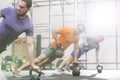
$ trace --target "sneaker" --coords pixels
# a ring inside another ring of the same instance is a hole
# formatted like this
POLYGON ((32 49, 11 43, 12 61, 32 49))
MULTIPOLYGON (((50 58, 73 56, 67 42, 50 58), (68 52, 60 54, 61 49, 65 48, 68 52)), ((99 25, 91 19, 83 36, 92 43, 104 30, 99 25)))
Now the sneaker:
POLYGON ((19 78, 24 77, 19 74, 15 75, 14 73, 13 76, 19 78))
POLYGON ((19 71, 15 69, 16 70, 12 70, 12 72, 13 76, 18 77, 18 78, 23 76, 20 75, 20 71, 19 71))
POLYGON ((66 71, 62 68, 57 68, 57 71, 59 72, 63 72, 66 71))
POLYGON ((16 67, 17 66, 11 65, 11 68, 10 66, 12 74, 16 77, 20 77, 20 71, 17 70, 16 67))
POLYGON ((37 74, 40 74, 37 76, 41 76, 45 74, 45 73, 41 71, 37 74))
POLYGON ((66 67, 63 69, 66 71, 71 72, 70 68, 66 67))
POLYGON ((20 71, 17 70, 17 69, 13 69, 11 70, 13 75, 17 77, 18 77, 22 76, 20 75, 20 71))

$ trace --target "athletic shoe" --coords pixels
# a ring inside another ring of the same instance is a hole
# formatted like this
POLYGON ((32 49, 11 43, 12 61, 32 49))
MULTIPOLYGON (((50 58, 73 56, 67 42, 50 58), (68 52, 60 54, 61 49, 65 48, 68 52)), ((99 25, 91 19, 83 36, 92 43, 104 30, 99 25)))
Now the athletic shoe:
POLYGON ((59 72, 63 72, 66 71, 62 68, 57 68, 57 71, 59 72))
POLYGON ((17 70, 15 65, 11 65, 11 68, 10 66, 12 74, 16 77, 21 77, 20 73, 21 72, 17 70))
POLYGON ((21 75, 17 75, 13 74, 13 76, 19 78, 24 77, 21 75))
POLYGON ((46 74, 45 73, 41 71, 39 72, 39 76, 46 74))
POLYGON ((66 71, 71 72, 70 68, 66 67, 63 69, 66 71))

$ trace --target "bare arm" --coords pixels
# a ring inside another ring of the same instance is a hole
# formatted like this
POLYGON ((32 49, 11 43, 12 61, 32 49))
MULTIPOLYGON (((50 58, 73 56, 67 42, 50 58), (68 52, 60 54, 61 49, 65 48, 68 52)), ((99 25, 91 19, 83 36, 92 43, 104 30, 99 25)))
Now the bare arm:
POLYGON ((98 65, 100 64, 99 61, 99 54, 100 53, 96 52, 96 61, 98 65))
POLYGON ((34 63, 33 61, 35 57, 34 50, 33 38, 29 36, 26 37, 26 42, 27 50, 29 57, 31 67, 32 65, 33 67, 34 63))
POLYGON ((54 39, 58 44, 59 42, 57 38, 59 33, 60 35, 60 30, 58 29, 53 29, 52 31, 52 35, 54 39))
POLYGON ((77 61, 79 50, 79 39, 78 41, 74 43, 74 52, 75 54, 74 57, 76 63, 77 61))

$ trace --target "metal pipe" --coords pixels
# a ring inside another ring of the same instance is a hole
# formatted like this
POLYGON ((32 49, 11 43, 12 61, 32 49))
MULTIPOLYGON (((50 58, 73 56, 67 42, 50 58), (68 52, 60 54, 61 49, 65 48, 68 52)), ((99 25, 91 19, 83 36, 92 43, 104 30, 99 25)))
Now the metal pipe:
POLYGON ((78 0, 74 0, 74 13, 75 11, 74 16, 74 26, 77 27, 78 23, 78 0))
POLYGON ((51 10, 52 4, 52 0, 49 0, 49 44, 51 41, 51 10))
POLYGON ((116 45, 115 43, 116 47, 116 69, 118 69, 118 30, 117 32, 118 26, 117 17, 118 13, 117 15, 117 8, 116 10, 117 6, 117 1, 115 1, 115 10, 116 14, 115 12, 116 16, 116 17, 115 21, 116 19, 115 23, 116 21, 115 28, 115 33, 116 45))
POLYGON ((36 57, 38 57, 41 53, 41 35, 37 35, 36 48, 36 57))
POLYGON ((63 25, 61 26, 64 26, 64 0, 60 0, 61 7, 62 17, 63 25))

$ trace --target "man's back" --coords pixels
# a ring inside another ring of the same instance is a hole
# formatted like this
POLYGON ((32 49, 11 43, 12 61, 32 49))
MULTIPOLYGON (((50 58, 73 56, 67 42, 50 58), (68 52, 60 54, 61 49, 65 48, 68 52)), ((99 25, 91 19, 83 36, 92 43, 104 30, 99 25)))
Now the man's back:
MULTIPOLYGON (((70 27, 62 27, 64 28, 60 28, 60 36, 58 38, 59 42, 61 43, 65 50, 69 45, 70 45, 76 41, 79 40, 79 35, 74 35, 74 28, 70 27)), ((56 43, 57 42, 53 41, 52 46, 55 47, 56 43)))

